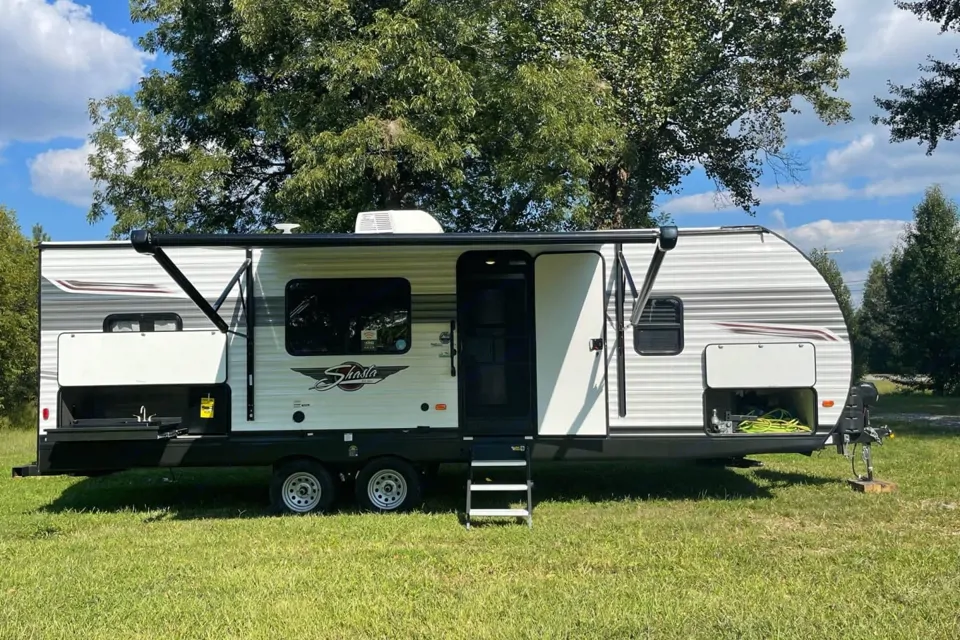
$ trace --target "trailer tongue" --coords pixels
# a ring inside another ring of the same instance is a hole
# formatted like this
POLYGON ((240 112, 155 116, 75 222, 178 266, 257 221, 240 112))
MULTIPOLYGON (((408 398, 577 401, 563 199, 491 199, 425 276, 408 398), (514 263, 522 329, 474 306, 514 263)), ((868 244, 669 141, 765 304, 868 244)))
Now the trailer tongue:
POLYGON ((850 459, 853 477, 849 482, 854 489, 866 492, 890 492, 896 487, 893 483, 875 479, 872 457, 872 445, 883 445, 884 438, 894 437, 893 431, 886 426, 876 426, 871 425, 870 408, 879 400, 879 393, 875 385, 869 382, 861 382, 852 388, 848 402, 834 438, 838 453, 850 459), (856 449, 858 445, 862 447, 862 459, 866 467, 866 475, 858 474, 856 468, 856 449))

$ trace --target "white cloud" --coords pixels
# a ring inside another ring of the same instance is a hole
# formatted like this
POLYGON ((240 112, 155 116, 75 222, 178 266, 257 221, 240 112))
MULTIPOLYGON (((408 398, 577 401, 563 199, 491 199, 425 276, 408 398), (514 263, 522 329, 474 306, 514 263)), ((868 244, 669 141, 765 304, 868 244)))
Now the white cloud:
POLYGON ((870 116, 880 114, 873 97, 888 95, 887 81, 897 84, 911 84, 919 78, 918 65, 925 63, 928 54, 940 59, 953 59, 960 40, 953 33, 939 34, 939 27, 936 23, 919 19, 911 12, 897 8, 892 0, 837 0, 833 23, 843 29, 847 44, 847 50, 843 57, 844 66, 849 70, 849 77, 840 82, 838 94, 850 102, 853 119, 851 123, 826 127, 818 120, 807 103, 797 103, 803 110, 803 114, 787 118, 789 138, 796 144, 821 139, 848 141, 877 128, 869 122, 870 116))
POLYGON ((826 219, 822 219, 785 230, 784 235, 806 253, 814 249, 826 249, 840 252, 830 254, 839 267, 856 303, 860 298, 870 264, 874 259, 884 257, 898 243, 908 221, 891 219, 873 219, 837 222, 826 219))
POLYGON ((28 162, 32 191, 36 194, 61 200, 79 207, 88 207, 91 201, 93 186, 87 165, 87 157, 93 150, 93 146, 88 142, 80 147, 45 151, 28 162))
POLYGON ((44 141, 59 137, 84 137, 90 126, 87 111, 87 99, 100 98, 133 86, 143 74, 148 55, 137 49, 131 40, 94 21, 89 7, 79 5, 70 0, 0 0, 0 136, 0 140, 44 141))
MULTIPOLYGON (((824 157, 813 162, 813 180, 806 184, 789 184, 781 186, 763 186, 755 189, 754 194, 762 204, 771 206, 798 205, 831 201, 869 200, 922 194, 932 183, 940 184, 948 194, 960 193, 960 174, 955 170, 960 164, 960 145, 945 144, 932 157, 917 151, 914 146, 889 145, 876 133, 867 133, 853 140, 846 145, 830 151, 824 157), (862 186, 851 186, 849 181, 859 181, 862 186)), ((708 213, 735 210, 729 193, 711 191, 677 197, 665 202, 661 208, 672 214, 708 213)))
MULTIPOLYGON (((844 200, 853 197, 858 191, 840 182, 806 185, 789 185, 781 187, 760 187, 754 190, 754 194, 765 205, 796 205, 819 201, 844 200)), ((675 198, 664 203, 662 208, 671 214, 710 213, 718 211, 733 210, 737 208, 730 199, 729 192, 704 192, 675 198)))
MULTIPOLYGON (((919 78, 918 65, 924 63, 928 55, 941 59, 954 60, 960 39, 956 34, 939 34, 939 25, 921 20, 909 11, 898 9, 891 0, 837 0, 833 22, 843 28, 848 48, 842 59, 851 76, 841 82, 839 94, 850 101, 854 122, 827 127, 805 106, 803 115, 788 117, 788 144, 799 147, 817 141, 841 145, 820 157, 810 158, 813 171, 805 184, 758 188, 754 192, 763 205, 780 206, 832 201, 868 200, 902 196, 918 196, 933 183, 940 183, 949 194, 960 193, 960 176, 954 167, 960 166, 960 142, 941 142, 934 154, 927 157, 924 146, 912 141, 891 145, 887 127, 870 124, 870 116, 880 114, 873 98, 888 95, 887 81, 910 85, 919 78)), ((664 210, 674 214, 711 212, 734 209, 726 193, 705 192, 681 196, 663 204, 664 210)))
MULTIPOLYGON (((87 163, 88 156, 95 151, 94 144, 87 142, 78 147, 49 150, 39 154, 28 161, 31 189, 36 194, 60 200, 79 207, 88 207, 92 201, 93 184, 87 163)), ((122 138, 123 146, 132 156, 127 160, 126 169, 131 172, 138 164, 137 155, 140 151, 140 146, 128 138, 122 138)))
MULTIPOLYGON (((944 143, 934 154, 929 156, 912 144, 891 145, 886 142, 886 129, 877 132, 867 133, 855 139, 845 146, 828 152, 824 160, 816 165, 814 173, 818 178, 864 178, 878 183, 894 181, 902 185, 896 195, 922 191, 925 186, 935 182, 951 187, 960 187, 955 168, 960 162, 960 146, 954 143, 944 143)), ((882 193, 883 188, 878 186, 878 193, 882 193)))
POLYGON ((875 155, 876 139, 876 133, 868 133, 850 142, 847 146, 829 151, 826 156, 821 170, 834 175, 839 174, 847 174, 861 165, 865 161, 869 161, 871 156, 875 155))
POLYGON ((889 251, 903 232, 907 221, 892 219, 873 219, 837 222, 827 219, 823 219, 788 229, 786 233, 787 237, 805 251, 817 248, 839 249, 843 250, 844 261, 857 260, 866 260, 867 264, 874 258, 889 251))
POLYGON ((776 228, 785 228, 786 224, 785 213, 780 209, 775 209, 768 215, 774 222, 776 228))

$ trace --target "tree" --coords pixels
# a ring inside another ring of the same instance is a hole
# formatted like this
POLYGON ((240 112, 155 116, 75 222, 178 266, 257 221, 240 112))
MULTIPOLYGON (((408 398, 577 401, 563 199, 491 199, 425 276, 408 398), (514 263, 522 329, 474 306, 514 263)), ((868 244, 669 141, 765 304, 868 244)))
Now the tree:
POLYGON ((22 234, 14 212, 0 204, 0 414, 11 412, 24 403, 35 397, 37 354, 36 348, 37 318, 36 300, 37 292, 37 264, 35 252, 29 239, 22 234))
MULTIPOLYGON (((876 97, 875 102, 888 115, 871 117, 872 123, 890 126, 890 140, 896 143, 916 138, 921 143, 926 143, 928 156, 933 153, 941 140, 951 141, 956 136, 960 122, 960 62, 938 60, 928 56, 926 65, 921 65, 920 70, 931 75, 920 79, 912 86, 888 84, 890 92, 894 97, 882 98, 876 97)), ((940 25, 940 34, 960 29, 960 0, 929 0, 911 1, 895 0, 895 6, 910 11, 921 19, 935 22, 940 25)))
POLYGON ((903 345, 901 358, 909 373, 920 374, 928 377, 935 392, 942 395, 956 391, 960 382, 960 223, 956 204, 945 196, 938 185, 927 189, 924 198, 914 210, 914 220, 905 233, 902 244, 891 256, 888 296, 896 330, 903 345))
POLYGON ((140 226, 160 231, 242 231, 262 229, 281 219, 301 224, 305 231, 348 231, 358 209, 422 206, 438 216, 446 227, 459 230, 517 230, 651 225, 656 195, 673 190, 697 162, 737 205, 751 212, 757 201, 752 193, 764 162, 788 173, 797 167, 785 152, 783 116, 804 98, 826 123, 849 118, 849 104, 832 94, 845 72, 839 60, 845 48, 842 32, 831 25, 831 0, 714 0, 698 3, 656 0, 449 1, 399 0, 305 3, 295 0, 133 0, 131 20, 154 25, 139 42, 145 50, 171 59, 171 71, 152 71, 133 96, 113 96, 89 105, 94 127, 90 165, 95 188, 90 221, 115 214, 114 236, 140 226))
POLYGON ((858 343, 854 349, 860 353, 866 370, 875 373, 903 373, 899 360, 901 348, 900 339, 896 329, 888 295, 890 273, 887 261, 876 258, 871 264, 864 287, 861 305, 857 311, 858 343))
POLYGON ((32 226, 32 239, 34 244, 37 244, 41 242, 49 242, 51 239, 50 235, 44 230, 41 224, 37 223, 32 226))
POLYGON ((858 341, 858 328, 857 317, 853 308, 851 294, 848 287, 845 283, 839 267, 836 262, 830 255, 825 248, 812 250, 809 255, 810 260, 828 284, 840 307, 847 328, 852 351, 854 380, 862 378, 866 372, 865 364, 862 355, 857 347, 858 341))

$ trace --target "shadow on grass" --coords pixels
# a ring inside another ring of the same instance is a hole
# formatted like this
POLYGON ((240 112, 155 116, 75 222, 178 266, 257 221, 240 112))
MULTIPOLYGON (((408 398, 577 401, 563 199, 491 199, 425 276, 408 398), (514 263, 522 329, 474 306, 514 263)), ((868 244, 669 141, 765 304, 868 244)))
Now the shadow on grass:
MULTIPOLYGON (((760 468, 748 472, 691 464, 636 464, 540 463, 534 467, 534 503, 583 501, 592 502, 633 500, 770 499, 777 489, 797 484, 820 485, 841 482, 840 478, 832 478, 760 468)), ((66 489, 51 503, 40 510, 48 513, 83 512, 161 511, 147 520, 184 520, 218 518, 255 518, 271 516, 268 501, 269 469, 209 470, 179 469, 172 473, 159 470, 123 472, 107 476, 82 479, 66 489)), ((456 514, 461 521, 465 504, 466 468, 462 465, 444 465, 440 473, 426 484, 424 503, 419 512, 438 514, 456 514)), ((338 498, 333 513, 358 513, 353 483, 338 484, 338 498)), ((518 493, 474 495, 475 506, 504 506, 523 497, 518 493), (484 497, 488 503, 492 499, 499 504, 483 504, 484 497)))
POLYGON ((939 438, 960 436, 960 397, 952 396, 935 396, 928 393, 901 391, 892 386, 893 390, 881 394, 879 401, 871 409, 871 423, 875 426, 889 426, 896 435, 914 437, 930 437, 939 438))
POLYGON ((960 418, 960 397, 954 396, 934 396, 930 394, 902 392, 885 395, 881 395, 877 403, 872 409, 873 415, 880 417, 891 414, 910 414, 951 416, 960 418))
POLYGON ((925 437, 941 438, 948 437, 960 437, 960 414, 932 411, 928 405, 923 407, 921 411, 913 411, 909 410, 895 411, 889 408, 884 411, 873 409, 871 417, 871 424, 876 427, 886 426, 893 430, 894 436, 925 437))
POLYGON ((874 426, 888 426, 894 434, 894 440, 885 439, 884 446, 896 446, 898 438, 906 437, 915 438, 960 438, 960 420, 956 423, 940 423, 936 420, 910 421, 903 419, 892 419, 884 420, 875 417, 873 421, 874 426))

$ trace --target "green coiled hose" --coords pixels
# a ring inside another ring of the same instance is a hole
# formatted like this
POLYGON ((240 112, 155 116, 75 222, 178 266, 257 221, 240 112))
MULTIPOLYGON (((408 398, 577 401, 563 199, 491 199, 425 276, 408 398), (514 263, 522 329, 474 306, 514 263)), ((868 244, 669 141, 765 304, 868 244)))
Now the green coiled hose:
POLYGON ((803 424, 793 417, 790 413, 783 409, 775 409, 754 419, 741 422, 739 426, 739 431, 747 433, 790 433, 802 431, 808 432, 812 431, 809 426, 803 424))

